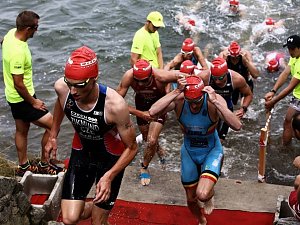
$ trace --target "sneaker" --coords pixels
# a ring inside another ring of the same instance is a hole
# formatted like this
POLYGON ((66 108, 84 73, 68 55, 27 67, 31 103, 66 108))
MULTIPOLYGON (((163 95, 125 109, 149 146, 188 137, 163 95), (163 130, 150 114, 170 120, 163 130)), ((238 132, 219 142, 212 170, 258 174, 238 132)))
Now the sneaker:
POLYGON ((50 163, 44 163, 40 161, 38 164, 39 172, 43 174, 57 175, 60 172, 65 172, 65 168, 62 168, 54 164, 50 163))
POLYGON ((26 171, 31 171, 33 173, 39 173, 39 169, 38 166, 36 166, 33 162, 27 161, 26 163, 22 165, 18 165, 17 169, 16 170, 16 176, 22 176, 24 175, 26 171))

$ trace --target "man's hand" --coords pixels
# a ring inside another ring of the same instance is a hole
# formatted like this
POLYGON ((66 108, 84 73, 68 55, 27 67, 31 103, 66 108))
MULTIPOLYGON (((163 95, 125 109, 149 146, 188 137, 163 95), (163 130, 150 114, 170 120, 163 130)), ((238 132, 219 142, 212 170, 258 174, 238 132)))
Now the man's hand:
POLYGON ((275 104, 273 100, 273 99, 270 100, 265 102, 265 108, 270 111, 271 111, 272 107, 273 108, 275 104))
POLYGON ((105 177, 105 174, 103 177, 102 176, 96 186, 96 195, 93 201, 95 203, 99 203, 107 201, 109 199, 111 191, 111 181, 105 177))
POLYGON ((209 101, 214 104, 217 100, 217 96, 214 89, 210 86, 205 86, 202 91, 207 93, 209 97, 209 101))
POLYGON ((187 84, 186 79, 183 75, 179 75, 177 82, 178 86, 177 84, 177 89, 179 89, 182 93, 184 91, 185 87, 187 84))
POLYGON ((39 99, 34 99, 34 103, 32 105, 34 108, 39 110, 46 111, 47 108, 46 107, 45 103, 39 99))
POLYGON ((56 161, 57 149, 57 139, 52 137, 49 137, 49 138, 45 146, 45 158, 48 162, 51 159, 55 159, 56 161), (51 156, 52 154, 52 158, 51 156))
POLYGON ((270 91, 270 92, 267 93, 264 97, 265 101, 270 101, 272 99, 275 94, 275 93, 270 91))

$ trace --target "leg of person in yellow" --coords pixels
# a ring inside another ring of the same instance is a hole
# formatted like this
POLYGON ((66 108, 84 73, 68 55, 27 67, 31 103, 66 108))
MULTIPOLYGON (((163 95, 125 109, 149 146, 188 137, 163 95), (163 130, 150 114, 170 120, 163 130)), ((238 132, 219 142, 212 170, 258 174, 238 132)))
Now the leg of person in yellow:
POLYGON ((36 97, 33 84, 32 61, 31 53, 27 43, 27 40, 33 37, 39 26, 39 15, 31 11, 23 11, 16 17, 16 28, 11 29, 5 36, 2 43, 3 73, 6 99, 11 108, 11 111, 16 124, 15 142, 18 155, 19 166, 16 171, 16 175, 23 176, 26 171, 28 170, 34 173, 43 173, 56 174, 63 170, 63 169, 47 162, 44 157, 45 145, 48 139, 52 123, 52 115, 48 110, 44 102, 36 97), (41 160, 38 165, 28 160, 27 153, 28 132, 31 124, 32 123, 46 130, 45 131, 41 141, 42 149, 42 153, 41 160))

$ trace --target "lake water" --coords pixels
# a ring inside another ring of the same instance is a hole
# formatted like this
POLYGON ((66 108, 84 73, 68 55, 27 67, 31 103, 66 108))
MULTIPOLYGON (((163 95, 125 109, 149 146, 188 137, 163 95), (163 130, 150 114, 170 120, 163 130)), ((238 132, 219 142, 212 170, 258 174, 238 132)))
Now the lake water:
MULTIPOLYGON (((166 28, 159 30, 165 63, 170 60, 180 51, 182 41, 191 34, 182 30, 175 18, 178 13, 194 16, 205 22, 206 29, 199 36, 198 44, 202 50, 209 44, 210 48, 208 59, 210 60, 233 40, 237 40, 243 47, 251 52, 255 63, 261 71, 261 75, 255 82, 254 99, 243 121, 243 129, 239 132, 230 131, 224 145, 225 157, 223 172, 225 177, 244 180, 257 180, 257 170, 259 143, 259 130, 265 125, 264 94, 273 87, 279 73, 269 74, 263 69, 263 65, 265 53, 274 50, 282 51, 288 54, 287 50, 282 48, 282 44, 288 36, 297 33, 299 21, 299 11, 300 2, 293 0, 276 0, 272 1, 256 0, 245 0, 240 2, 247 8, 242 18, 227 17, 216 11, 219 1, 154 1, 123 0, 80 1, 76 0, 35 0, 31 1, 13 0, 2 0, 0 4, 1 14, 0 36, 5 35, 8 30, 15 26, 15 18, 20 11, 27 9, 37 12, 41 16, 39 29, 34 38, 28 41, 33 57, 34 80, 37 96, 45 101, 52 112, 56 97, 53 87, 54 81, 63 76, 64 66, 70 52, 82 45, 86 45, 96 51, 100 62, 101 75, 99 81, 111 87, 116 88, 124 72, 130 68, 129 62, 131 42, 134 34, 145 22, 145 18, 150 11, 158 10, 163 14, 166 28), (264 35, 253 42, 249 41, 253 27, 263 22, 265 18, 271 16, 276 20, 285 19, 285 30, 282 32, 264 35)), ((279 102, 275 108, 271 123, 271 135, 267 158, 267 181, 271 183, 292 184, 294 177, 298 172, 292 165, 293 158, 299 154, 299 144, 295 139, 290 147, 281 147, 280 142, 284 117, 290 97, 279 102)), ((161 135, 160 142, 167 152, 166 169, 180 171, 180 159, 179 152, 182 139, 182 135, 173 113, 169 113, 169 118, 161 135)), ((3 79, 0 79, 0 143, 2 147, 0 151, 13 161, 17 160, 16 150, 14 144, 14 124, 9 107, 5 100, 3 79)), ((70 154, 70 143, 73 131, 68 121, 64 120, 59 137, 59 156, 62 160, 70 154)), ((40 152, 40 139, 42 130, 32 125, 30 132, 29 143, 29 152, 37 156, 40 152)), ((131 89, 125 98, 129 103, 133 103, 133 93, 131 89)), ((139 152, 133 163, 137 165, 141 158, 142 146, 140 146, 139 152)), ((160 166, 156 158, 151 162, 151 167, 160 166)), ((2 75, 2 63, 0 69, 2 75)))

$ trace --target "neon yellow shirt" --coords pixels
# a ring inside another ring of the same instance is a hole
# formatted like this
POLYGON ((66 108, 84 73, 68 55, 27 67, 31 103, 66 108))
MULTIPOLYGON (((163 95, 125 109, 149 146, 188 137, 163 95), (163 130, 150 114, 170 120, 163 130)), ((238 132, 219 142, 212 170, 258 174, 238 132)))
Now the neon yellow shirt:
MULTIPOLYGON (((291 68, 291 73, 293 77, 299 80, 300 80, 300 56, 298 59, 294 58, 291 57, 288 64, 291 68)), ((298 99, 300 99, 300 82, 293 90, 293 95, 298 99)))
POLYGON ((148 60, 153 67, 158 68, 159 68, 159 66, 157 54, 157 48, 161 47, 160 41, 159 38, 159 34, 156 30, 154 33, 150 33, 143 27, 137 31, 134 36, 132 45, 131 50, 131 52, 142 55, 141 56, 141 60, 142 59, 148 60))
POLYGON ((14 89, 14 84, 12 74, 17 75, 23 75, 23 80, 24 84, 28 91, 30 95, 34 96, 34 89, 32 77, 32 60, 31 53, 28 46, 27 42, 21 41, 15 37, 16 28, 12 29, 5 35, 2 46, 3 70, 3 75, 4 79, 6 100, 11 103, 17 103, 25 100, 19 95, 19 94, 15 88, 14 89))

